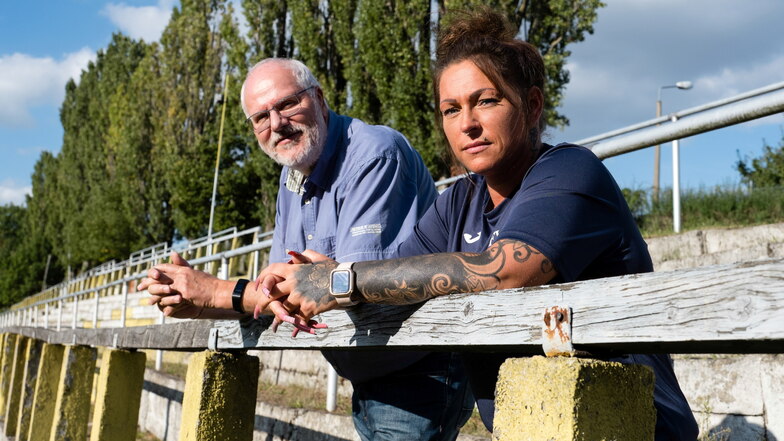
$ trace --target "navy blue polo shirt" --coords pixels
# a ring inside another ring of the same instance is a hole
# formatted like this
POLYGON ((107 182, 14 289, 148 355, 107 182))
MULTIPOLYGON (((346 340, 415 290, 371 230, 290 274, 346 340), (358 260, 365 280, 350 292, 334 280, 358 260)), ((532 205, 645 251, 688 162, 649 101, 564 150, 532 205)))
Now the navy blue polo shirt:
MULTIPOLYGON (((270 263, 289 261, 288 251, 314 250, 340 262, 388 259, 410 234, 416 222, 433 203, 437 195, 433 179, 421 158, 402 134, 388 127, 371 125, 330 111, 326 144, 312 172, 299 188, 286 188, 290 173, 288 166, 283 168, 277 197, 275 226, 270 256, 270 263)), ((340 375, 352 381, 361 382, 399 370, 423 358, 428 352, 369 352, 323 351, 324 355, 340 375)))
MULTIPOLYGON (((413 235, 400 246, 398 257, 444 252, 483 252, 493 243, 502 239, 514 239, 528 244, 542 252, 553 264, 559 275, 551 283, 567 282, 653 271, 652 263, 645 243, 633 219, 621 191, 607 169, 591 151, 583 147, 567 144, 555 146, 543 145, 542 151, 514 193, 497 206, 487 211, 490 199, 483 176, 473 176, 460 180, 441 195, 416 226, 413 235)), ((613 360, 622 362, 645 364, 652 367, 656 375, 654 397, 658 414, 656 440, 695 440, 697 427, 686 400, 679 387, 668 355, 628 355, 613 360)), ((522 355, 511 353, 495 354, 463 354, 479 409, 486 426, 492 430, 495 385, 500 364, 507 358, 522 355)))

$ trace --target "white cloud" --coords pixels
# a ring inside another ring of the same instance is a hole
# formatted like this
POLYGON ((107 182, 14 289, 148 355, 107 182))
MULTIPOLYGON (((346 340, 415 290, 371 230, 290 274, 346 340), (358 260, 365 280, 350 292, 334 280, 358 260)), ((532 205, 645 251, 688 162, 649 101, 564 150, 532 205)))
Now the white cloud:
POLYGON ((124 33, 135 39, 141 39, 150 42, 158 40, 169 21, 172 10, 174 4, 174 0, 159 0, 157 6, 149 6, 137 7, 129 6, 124 3, 115 4, 113 3, 108 4, 102 11, 110 20, 114 24, 124 33))
POLYGON ((0 205, 12 204, 21 205, 25 203, 25 195, 31 194, 32 190, 32 186, 25 186, 19 187, 11 180, 4 180, 0 185, 0 205))
POLYGON ((32 125, 33 121, 30 111, 33 107, 42 105, 49 106, 59 106, 64 97, 64 86, 71 77, 78 81, 81 71, 87 66, 88 62, 95 59, 95 52, 88 48, 84 48, 77 52, 66 54, 62 60, 56 60, 50 57, 37 58, 24 54, 15 53, 11 55, 0 56, 0 126, 15 127, 22 125, 32 125))
POLYGON ((779 54, 766 60, 747 66, 732 66, 726 67, 717 73, 699 78, 695 81, 695 90, 703 90, 707 93, 720 97, 735 95, 749 91, 749 84, 765 85, 781 82, 784 69, 784 54, 779 54))

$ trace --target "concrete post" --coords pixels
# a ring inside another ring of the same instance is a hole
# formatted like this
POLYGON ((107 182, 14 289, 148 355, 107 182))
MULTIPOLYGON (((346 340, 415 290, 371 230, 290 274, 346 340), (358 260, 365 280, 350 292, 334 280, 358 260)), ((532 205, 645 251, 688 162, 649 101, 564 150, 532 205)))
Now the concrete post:
POLYGON ((92 386, 97 352, 96 349, 84 346, 67 346, 63 358, 63 364, 60 375, 51 436, 49 440, 54 441, 83 440, 87 438, 87 426, 89 415, 92 386))
POLYGON ((30 339, 28 337, 18 336, 16 340, 11 371, 9 387, 4 411, 5 431, 5 436, 14 436, 16 432, 21 393, 25 362, 25 358, 27 346, 30 339))
POLYGON ((648 367, 585 359, 558 357, 550 358, 538 357, 510 359, 501 366, 496 392, 496 406, 493 439, 500 441, 524 440, 529 441, 544 441, 551 440, 568 441, 605 439, 619 441, 653 441, 656 415, 653 403, 654 374, 648 367))
POLYGON ((180 429, 180 441, 250 441, 253 437, 254 418, 259 371, 258 357, 219 352, 205 351, 192 356, 187 375, 182 407, 182 421, 180 429))
POLYGON ((90 441, 134 441, 136 436, 146 357, 145 352, 131 352, 123 350, 106 349, 103 354, 99 374, 90 441))
POLYGON ((15 347, 16 343, 17 335, 4 332, 2 342, 2 358, 0 361, 0 419, 5 419, 4 411, 8 395, 11 377, 15 347))
POLYGON ((31 418, 35 391, 39 373, 39 368, 44 341, 34 339, 29 339, 26 349, 25 356, 26 361, 23 376, 16 432, 16 441, 27 441, 31 418))
POLYGON ((42 349, 37 381, 31 414, 28 440, 49 440, 51 435, 59 382, 65 348, 61 345, 45 343, 42 349))

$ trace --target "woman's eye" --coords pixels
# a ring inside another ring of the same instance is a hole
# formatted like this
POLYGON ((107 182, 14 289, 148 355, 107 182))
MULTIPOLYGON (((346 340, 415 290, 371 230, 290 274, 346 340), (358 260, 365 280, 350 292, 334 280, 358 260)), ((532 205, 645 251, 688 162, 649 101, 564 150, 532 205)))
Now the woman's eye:
POLYGON ((457 113, 457 109, 453 108, 449 108, 442 110, 442 115, 446 117, 446 116, 450 116, 455 114, 457 113))
POLYGON ((479 105, 481 106, 485 106, 497 104, 500 100, 496 98, 483 98, 479 100, 479 105))

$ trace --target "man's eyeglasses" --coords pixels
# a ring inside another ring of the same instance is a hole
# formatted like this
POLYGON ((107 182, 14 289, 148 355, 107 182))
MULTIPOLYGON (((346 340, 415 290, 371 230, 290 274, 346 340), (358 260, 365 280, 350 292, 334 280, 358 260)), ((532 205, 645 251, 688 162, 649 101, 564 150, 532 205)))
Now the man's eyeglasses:
POLYGON ((297 92, 294 94, 283 98, 277 101, 270 109, 257 112, 246 119, 246 122, 252 127, 255 132, 262 132, 266 130, 270 127, 270 112, 274 110, 278 113, 280 117, 290 117, 295 115, 301 111, 301 104, 300 95, 316 86, 311 86, 297 92))

